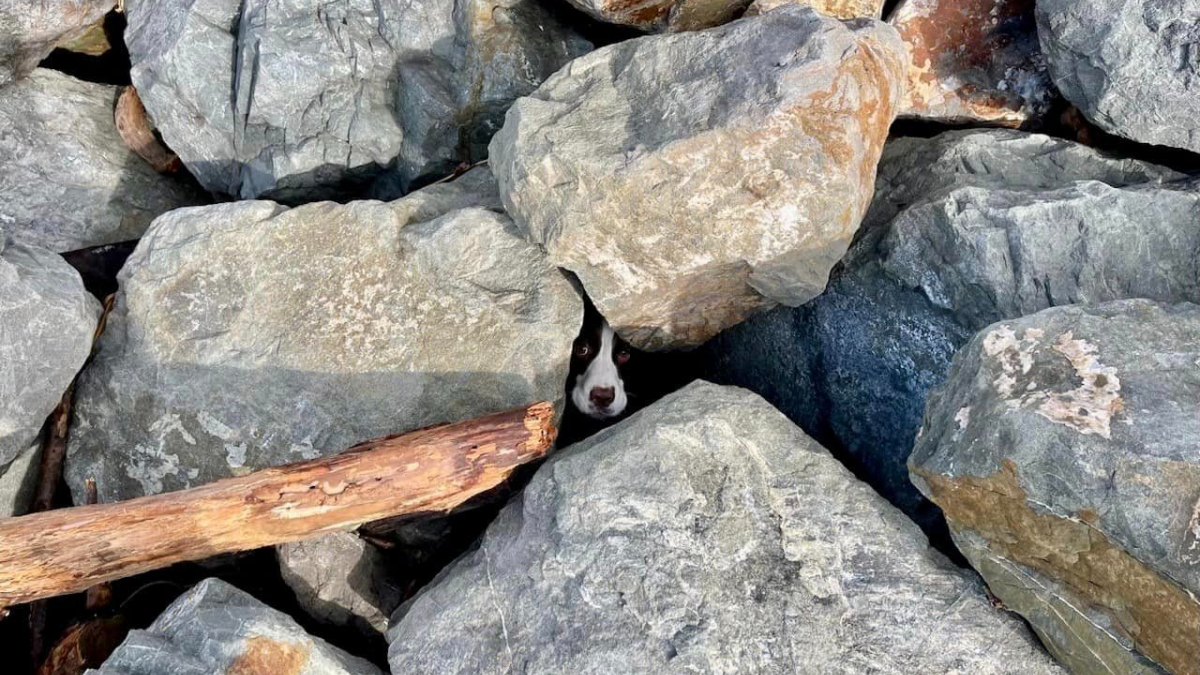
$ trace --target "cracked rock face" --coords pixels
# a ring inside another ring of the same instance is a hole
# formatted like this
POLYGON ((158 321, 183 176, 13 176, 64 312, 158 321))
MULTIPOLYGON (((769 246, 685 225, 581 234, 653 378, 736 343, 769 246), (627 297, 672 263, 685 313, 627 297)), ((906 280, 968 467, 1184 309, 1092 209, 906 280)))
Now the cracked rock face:
POLYGON ((340 451, 366 439, 438 423, 462 420, 539 400, 560 401, 573 341, 582 320, 582 302, 568 280, 497 211, 494 179, 482 169, 394 202, 317 203, 291 209, 266 201, 248 201, 177 210, 158 218, 120 272, 120 290, 97 356, 79 383, 67 465, 68 481, 77 492, 89 475, 97 479, 101 502, 183 488, 266 467, 340 451))
POLYGON ((87 671, 95 675, 194 675, 219 673, 233 675, 381 675, 381 671, 370 663, 308 634, 291 618, 225 582, 211 578, 200 583, 176 600, 146 630, 134 630, 99 669, 87 671))
POLYGON ((491 156, 506 208, 531 239, 545 247, 554 263, 576 273, 599 309, 621 335, 640 348, 657 349, 693 346, 777 302, 796 306, 819 294, 851 239, 870 200, 876 165, 902 90, 904 49, 892 28, 875 21, 844 22, 821 16, 810 8, 794 5, 704 32, 646 37, 619 43, 577 59, 509 110, 504 127, 491 142, 491 156))
POLYGON ((881 162, 875 200, 864 221, 863 232, 822 296, 798 310, 777 310, 727 332, 705 349, 713 379, 756 389, 830 447, 840 448, 858 473, 927 529, 942 517, 911 485, 905 465, 929 390, 944 381, 952 355, 985 325, 1058 305, 1140 297, 1172 302, 1195 300, 1200 283, 1200 185, 1195 180, 1177 182, 1181 174, 1147 163, 1109 158, 1087 147, 1050 137, 1007 130, 950 132, 931 139, 904 138, 890 143, 881 162))
POLYGON ((105 14, 118 5, 116 0, 60 0, 53 2, 29 2, 11 1, 0 4, 0 88, 33 72, 36 67, 55 47, 80 37, 93 26, 104 19, 105 14))
POLYGON ((100 310, 99 303, 85 289, 79 274, 56 254, 46 250, 8 242, 0 229, 0 495, 0 516, 10 516, 22 511, 30 496, 29 489, 36 477, 36 455, 43 424, 89 355, 100 310))
POLYGON ((0 219, 11 240, 60 252, 139 238, 154 218, 172 208, 206 202, 206 195, 174 179, 162 176, 123 143, 115 125, 113 112, 119 88, 80 81, 51 69, 36 69, 25 79, 0 89, 0 219))
POLYGON ((922 429, 910 461, 914 483, 945 511, 960 548, 988 580, 994 594, 1029 620, 1055 655, 1075 672, 1166 673, 1196 675, 1200 668, 1200 504, 1200 457, 1195 450, 1200 426, 1200 306, 1133 300, 1096 305, 1056 308, 984 328, 956 358, 945 385, 931 394, 922 429))
POLYGON ((942 672, 1062 674, 1018 620, 990 606, 976 577, 956 567, 925 544, 917 528, 766 402, 744 390, 697 382, 551 459, 491 526, 477 551, 461 559, 398 613, 388 657, 392 672, 453 673, 509 672, 595 674, 673 672, 728 673, 783 673, 942 672))
POLYGON ((1129 3, 1123 0, 1037 0, 1037 21, 1042 49, 1048 58, 1051 74, 1063 96, 1077 106, 1090 121, 1106 131, 1144 143, 1169 146, 1200 152, 1200 9, 1197 0, 1161 0, 1129 3))
POLYGON ((1040 124, 1058 99, 1039 45, 1033 0, 906 0, 894 10, 888 21, 896 28, 907 45, 911 63, 902 116, 956 123, 985 123, 994 125, 1035 127, 1040 124))
POLYGON ((402 590, 389 579, 383 559, 378 550, 353 532, 337 532, 307 540, 280 545, 276 549, 281 575, 308 615, 324 623, 351 627, 365 634, 381 633, 387 630, 389 617, 400 603, 402 590))
POLYGON ((129 1, 126 39, 133 64, 132 77, 145 106, 167 143, 207 189, 241 198, 263 197, 294 202, 347 195, 359 190, 401 155, 399 170, 406 181, 477 157, 510 100, 529 91, 566 61, 590 47, 533 0, 427 0, 353 0, 316 6, 305 0, 210 0, 154 2, 129 1))

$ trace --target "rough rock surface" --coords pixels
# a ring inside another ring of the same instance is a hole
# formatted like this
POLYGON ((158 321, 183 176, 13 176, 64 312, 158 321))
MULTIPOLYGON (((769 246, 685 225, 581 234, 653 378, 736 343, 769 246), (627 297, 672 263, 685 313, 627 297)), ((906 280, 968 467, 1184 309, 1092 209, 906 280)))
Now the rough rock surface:
POLYGON ((129 22, 126 38, 133 64, 132 77, 146 108, 169 145, 207 189, 243 198, 263 197, 294 202, 346 195, 363 186, 404 151, 401 172, 408 178, 470 159, 483 145, 509 101, 529 91, 558 66, 589 47, 534 0, 436 0, 414 3, 403 0, 354 0, 316 5, 306 0, 132 0, 126 5, 129 22))
POLYGON ((987 123, 1008 126, 1039 126, 1058 97, 1039 45, 1033 0, 906 0, 894 10, 888 20, 898 31, 908 47, 910 62, 908 83, 901 116, 960 123, 987 123))
POLYGON ((695 383, 551 459, 491 526, 477 551, 459 561, 404 608, 390 635, 389 665, 394 673, 651 673, 656 672, 769 673, 1061 673, 1020 622, 990 606, 977 579, 926 546, 916 527, 768 404, 744 390, 695 383))
POLYGON ((163 177, 125 146, 117 132, 113 112, 119 88, 80 81, 53 70, 37 69, 28 78, 0 89, 0 219, 0 224, 14 241, 43 247, 60 252, 138 238, 156 216, 176 207, 206 202, 206 197, 184 183, 163 177))
POLYGON ((504 114, 515 99, 530 93, 567 62, 591 50, 593 46, 539 0, 436 0, 407 5, 400 30, 405 43, 397 69, 399 80, 398 114, 404 135, 398 166, 404 184, 450 174, 459 163, 474 163, 487 158, 488 142, 504 122, 504 114))
POLYGON ((1034 312, 1053 305, 1143 296, 1168 301, 1195 299, 1200 282, 1200 191, 1195 182, 1160 185, 1153 181, 1181 177, 1168 169, 1140 162, 1109 158, 1084 146, 1044 136, 1007 130, 948 132, 932 139, 900 139, 889 144, 880 166, 876 199, 864 221, 863 232, 822 296, 803 308, 772 312, 733 329, 704 349, 713 380, 754 388, 829 447, 840 448, 863 477, 927 529, 941 517, 910 484, 905 466, 929 389, 943 381, 953 355, 976 331, 995 321, 1034 312))
POLYGON ((33 499, 37 480, 40 473, 40 462, 42 454, 42 439, 39 437, 27 448, 19 453, 0 474, 0 518, 26 514, 33 499))
POLYGON ((793 4, 801 4, 810 6, 822 13, 837 18, 844 19, 867 18, 877 19, 881 18, 885 0, 756 0, 747 9, 744 16, 755 16, 766 12, 778 7, 793 4))
POLYGON ((93 675, 380 675, 381 671, 373 665, 306 633, 293 619, 223 581, 211 578, 200 583, 176 600, 146 630, 134 630, 99 669, 86 671, 93 675))
POLYGON ((322 622, 340 626, 348 626, 365 633, 387 631, 390 616, 400 603, 402 589, 392 584, 386 573, 385 563, 377 549, 353 532, 337 532, 312 539, 278 546, 276 552, 282 577, 296 595, 298 602, 310 616, 322 622))
POLYGON ((96 358, 79 382, 67 467, 68 481, 77 492, 87 476, 97 477, 101 502, 187 487, 252 470, 338 451, 363 440, 441 422, 456 421, 541 400, 561 400, 572 344, 582 320, 582 303, 571 283, 502 214, 484 207, 496 206, 495 182, 485 170, 476 170, 454 182, 429 187, 396 202, 317 203, 290 209, 271 202, 247 201, 173 211, 157 219, 121 271, 119 292, 96 358))
POLYGON ((822 16, 807 7, 793 5, 704 32, 645 37, 609 46, 573 61, 529 97, 517 100, 491 145, 492 162, 507 210, 534 241, 545 246, 553 262, 576 273, 601 312, 634 346, 653 349, 692 346, 776 303, 798 305, 824 289, 829 271, 845 251, 870 200, 876 165, 902 89, 904 49, 893 29, 876 21, 843 22, 822 16))
POLYGON ((1051 75, 1064 97, 1077 106, 1089 120, 1106 131, 1141 142, 1175 147, 1200 152, 1200 21, 1200 3, 1195 0, 1161 0, 1149 2, 1128 2, 1124 0, 1037 0, 1037 19, 1041 46, 1049 62, 1051 75))
POLYGON ((27 75, 58 45, 82 36, 96 23, 102 21, 106 13, 116 6, 118 0, 57 0, 53 2, 29 2, 22 0, 4 0, 0 5, 0 88, 27 75))
POLYGON ((1058 658, 1078 673, 1156 672, 1145 663, 1144 656, 1176 675, 1200 674, 1200 452, 1200 306, 1131 300, 1098 305, 1055 308, 986 328, 956 357, 945 386, 933 392, 911 461, 915 483, 944 510, 961 547, 1006 604, 1024 614, 1058 658))
MULTIPOLYGON (((6 495, 11 488, 13 509, 20 506, 20 494, 28 485, 17 476, 33 477, 21 464, 9 465, 22 456, 28 458, 30 447, 39 436, 46 418, 55 407, 90 353, 94 331, 100 312, 100 305, 85 289, 78 273, 57 255, 46 250, 5 241, 4 232, 0 229, 0 475, 13 468, 13 476, 5 475, 6 495)), ((13 514, 0 510, 0 516, 13 514)))

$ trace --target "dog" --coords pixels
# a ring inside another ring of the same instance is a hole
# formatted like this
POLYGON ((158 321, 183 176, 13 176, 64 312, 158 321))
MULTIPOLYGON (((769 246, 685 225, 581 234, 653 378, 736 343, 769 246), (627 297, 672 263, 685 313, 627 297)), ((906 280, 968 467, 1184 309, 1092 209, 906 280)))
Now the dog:
POLYGON ((677 354, 641 351, 622 339, 589 301, 585 301, 585 314, 582 328, 573 345, 569 372, 564 391, 567 402, 558 441, 559 447, 565 447, 623 419, 693 379, 688 373, 692 368, 677 354))
POLYGON ((590 321, 586 321, 580 335, 573 345, 569 391, 570 400, 575 409, 594 420, 605 421, 620 417, 629 406, 629 396, 623 371, 628 367, 633 355, 633 349, 616 334, 606 320, 597 313, 593 314, 590 321))

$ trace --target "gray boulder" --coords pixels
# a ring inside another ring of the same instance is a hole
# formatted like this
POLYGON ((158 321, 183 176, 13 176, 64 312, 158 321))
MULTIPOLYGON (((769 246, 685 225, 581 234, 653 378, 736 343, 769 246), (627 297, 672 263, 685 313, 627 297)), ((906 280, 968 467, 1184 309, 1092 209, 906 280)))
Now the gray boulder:
POLYGON ((496 210, 495 182, 485 170, 476 170, 454 182, 432 186, 396 202, 316 203, 290 209, 271 202, 247 201, 173 211, 157 219, 121 271, 119 293, 96 359, 79 383, 66 477, 77 492, 89 475, 97 479, 101 502, 183 488, 254 469, 333 453, 370 438, 442 422, 456 421, 541 400, 560 400, 573 342, 582 320, 582 302, 568 280, 496 210))
POLYGON ((94 332, 100 313, 99 303, 85 290, 79 274, 56 254, 45 250, 5 241, 4 233, 0 229, 0 471, 4 505, 0 516, 14 515, 28 501, 30 481, 36 477, 36 467, 30 455, 46 420, 90 354, 94 332))
POLYGON ((930 139, 901 139, 889 144, 880 167, 875 199, 864 221, 863 231, 821 297, 799 310, 780 310, 729 331, 704 351, 712 379, 756 389, 825 444, 840 451, 860 475, 929 530, 941 516, 910 484, 905 466, 929 390, 944 380, 952 356, 976 331, 997 320, 1025 315, 1053 305, 1137 297, 1174 301, 1193 299, 1200 284, 1200 194, 1196 182, 1161 184, 1180 175, 1159 166, 1107 157, 1080 145, 1044 136, 1005 130, 952 132, 930 139))
POLYGON ((53 70, 36 69, 28 78, 0 89, 0 195, 0 222, 12 240, 61 252, 139 238, 154 218, 173 208, 207 202, 206 196, 183 182, 161 175, 125 145, 117 131, 113 111, 120 88, 80 81, 53 70))
POLYGON ((133 66, 132 78, 148 112, 168 144, 207 189, 241 198, 263 197, 292 202, 355 194, 403 152, 400 170, 406 180, 474 158, 509 102, 589 46, 533 0, 507 0, 499 5, 478 0, 459 3, 452 0, 353 0, 316 6, 305 0, 131 0, 127 5, 129 26, 125 35, 133 66))
POLYGON ((387 630, 389 617, 400 603, 403 590, 392 582, 386 572, 386 565, 380 552, 353 532, 337 532, 312 539, 277 546, 276 553, 282 578, 294 592, 301 607, 313 618, 324 623, 342 627, 350 627, 365 634, 381 633, 387 630))
POLYGON ((517 97, 527 95, 570 60, 592 50, 592 44, 579 35, 541 0, 425 0, 410 5, 400 16, 405 47, 400 51, 398 114, 404 135, 397 167, 404 185, 450 174, 459 163, 473 163, 486 159, 489 141, 503 124, 505 112, 517 97))
POLYGON ((133 630, 101 667, 86 672, 95 675, 381 675, 381 671, 366 660, 351 655, 307 633, 293 620, 225 582, 210 577, 174 601, 146 630, 133 630))
POLYGON ((985 328, 958 354, 945 385, 931 394, 923 426, 910 461, 915 484, 945 511, 957 543, 1003 602, 1026 617, 1056 656, 1076 673, 1169 673, 1195 675, 1200 666, 1200 511, 1196 500, 1200 494, 1200 306, 1133 300, 1097 305, 1056 308, 985 328))
POLYGON ((552 262, 577 274, 592 300, 620 334, 638 347, 654 349, 694 346, 751 315, 780 303, 797 306, 824 289, 830 269, 845 251, 870 200, 876 164, 902 91, 905 51, 894 29, 875 21, 840 22, 802 6, 789 6, 707 31, 640 38, 612 45, 576 60, 512 107, 490 147, 505 207, 532 240, 546 247, 552 262))
POLYGON ((29 2, 25 0, 0 0, 0 88, 29 74, 57 46, 80 37, 93 26, 104 19, 105 14, 117 6, 117 0, 74 0, 54 2, 29 2))
POLYGON ((1200 152, 1200 47, 1200 3, 1196 0, 1166 0, 1131 2, 1124 0, 1037 0, 1036 11, 1041 47, 1049 62, 1051 75, 1064 97, 1076 105, 1088 119, 1106 131, 1141 142, 1175 147, 1200 152))
POLYGON ((1062 673, 1020 622, 991 607, 977 578, 927 547, 918 529, 767 403, 744 390, 696 382, 617 425, 561 453, 541 468, 519 500, 507 506, 474 552, 456 563, 400 611, 390 637, 389 663, 393 673, 546 673, 858 673, 862 672, 1032 674, 1062 673))

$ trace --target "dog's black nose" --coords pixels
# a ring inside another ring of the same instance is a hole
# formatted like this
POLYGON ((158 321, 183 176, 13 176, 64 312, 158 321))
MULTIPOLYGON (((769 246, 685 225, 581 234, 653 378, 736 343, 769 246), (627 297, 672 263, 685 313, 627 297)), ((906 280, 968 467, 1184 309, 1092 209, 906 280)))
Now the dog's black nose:
POLYGON ((600 408, 606 408, 614 402, 615 398, 615 388, 609 387, 594 387, 589 393, 589 399, 595 405, 600 408))

